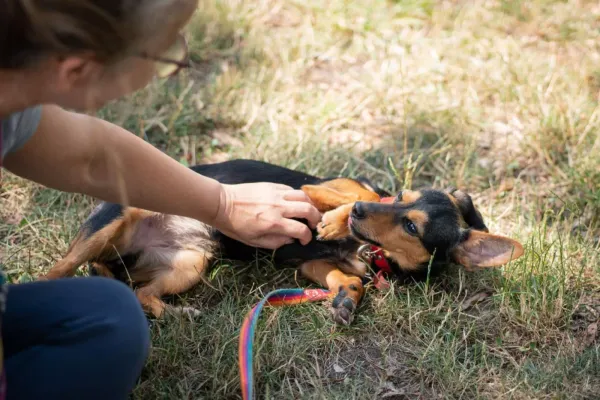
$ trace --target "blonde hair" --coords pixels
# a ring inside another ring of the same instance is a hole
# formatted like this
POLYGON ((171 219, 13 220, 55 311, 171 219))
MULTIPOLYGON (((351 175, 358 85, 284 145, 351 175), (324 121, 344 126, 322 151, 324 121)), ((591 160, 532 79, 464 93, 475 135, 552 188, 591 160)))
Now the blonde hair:
POLYGON ((26 67, 41 57, 50 54, 67 55, 82 51, 91 51, 100 62, 111 63, 126 55, 144 35, 142 15, 147 15, 146 8, 156 5, 157 0, 0 0, 0 44, 0 68, 10 69, 26 67))

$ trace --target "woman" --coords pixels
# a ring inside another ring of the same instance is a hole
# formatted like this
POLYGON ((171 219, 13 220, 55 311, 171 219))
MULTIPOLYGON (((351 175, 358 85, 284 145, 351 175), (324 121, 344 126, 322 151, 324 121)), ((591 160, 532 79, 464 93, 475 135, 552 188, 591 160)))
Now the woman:
MULTIPOLYGON (((194 173, 135 136, 108 122, 62 109, 93 110, 118 97, 143 87, 155 76, 164 77, 186 66, 187 52, 180 32, 197 7, 196 0, 0 0, 0 117, 2 132, 0 160, 5 168, 17 175, 61 191, 83 193, 107 201, 123 203, 150 210, 196 218, 247 244, 274 249, 297 238, 305 245, 311 238, 310 229, 291 218, 305 218, 314 226, 321 217, 303 193, 281 185, 268 184, 224 185, 194 173)), ((85 278, 23 284, 2 288, 7 297, 1 324, 4 355, 4 373, 7 398, 124 399, 134 386, 146 358, 149 344, 147 324, 137 300, 124 283, 98 278, 85 278)))

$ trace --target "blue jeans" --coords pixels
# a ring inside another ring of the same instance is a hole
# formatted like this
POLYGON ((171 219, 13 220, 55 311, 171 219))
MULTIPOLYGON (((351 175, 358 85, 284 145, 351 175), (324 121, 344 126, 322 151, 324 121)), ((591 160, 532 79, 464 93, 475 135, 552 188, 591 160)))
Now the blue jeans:
POLYGON ((97 277, 89 278, 71 278, 52 281, 27 283, 9 286, 6 311, 2 318, 2 333, 7 383, 7 400, 14 399, 126 399, 137 381, 148 354, 149 344, 149 333, 148 324, 137 299, 130 288, 115 280, 97 277))

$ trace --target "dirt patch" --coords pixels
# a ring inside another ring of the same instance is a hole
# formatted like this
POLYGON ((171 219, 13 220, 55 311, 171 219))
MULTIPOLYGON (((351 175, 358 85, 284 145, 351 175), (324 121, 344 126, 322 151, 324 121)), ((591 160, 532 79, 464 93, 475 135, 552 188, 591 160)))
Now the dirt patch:
POLYGON ((434 389, 423 385, 420 372, 409 361, 413 359, 413 355, 407 349, 408 343, 402 343, 398 340, 377 342, 378 338, 352 339, 335 354, 328 359, 324 366, 327 373, 326 377, 333 382, 358 378, 362 380, 366 378, 373 383, 374 393, 374 398, 383 399, 433 399, 438 397, 434 389))
POLYGON ((582 351, 596 344, 600 343, 600 334, 599 330, 600 324, 600 292, 596 292, 583 295, 580 300, 572 316, 572 324, 571 328, 574 335, 575 345, 578 351, 582 351))

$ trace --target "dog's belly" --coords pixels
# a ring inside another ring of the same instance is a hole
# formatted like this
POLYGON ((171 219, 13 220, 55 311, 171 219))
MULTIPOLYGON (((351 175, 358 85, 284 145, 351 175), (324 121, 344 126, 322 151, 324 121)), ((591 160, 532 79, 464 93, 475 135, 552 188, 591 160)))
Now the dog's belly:
POLYGON ((215 247, 214 242, 211 238, 211 228, 205 224, 194 219, 177 216, 161 214, 156 214, 139 222, 131 239, 130 246, 127 253, 141 253, 158 249, 167 249, 176 250, 180 249, 209 250, 215 247))
POLYGON ((210 259, 217 245, 211 235, 212 228, 205 224, 194 219, 177 216, 161 214, 154 214, 143 219, 136 224, 127 243, 126 247, 117 249, 116 255, 112 255, 109 259, 95 259, 90 261, 102 263, 120 280, 148 281, 157 273, 168 271, 177 255, 180 251, 196 251, 204 254, 210 259))

